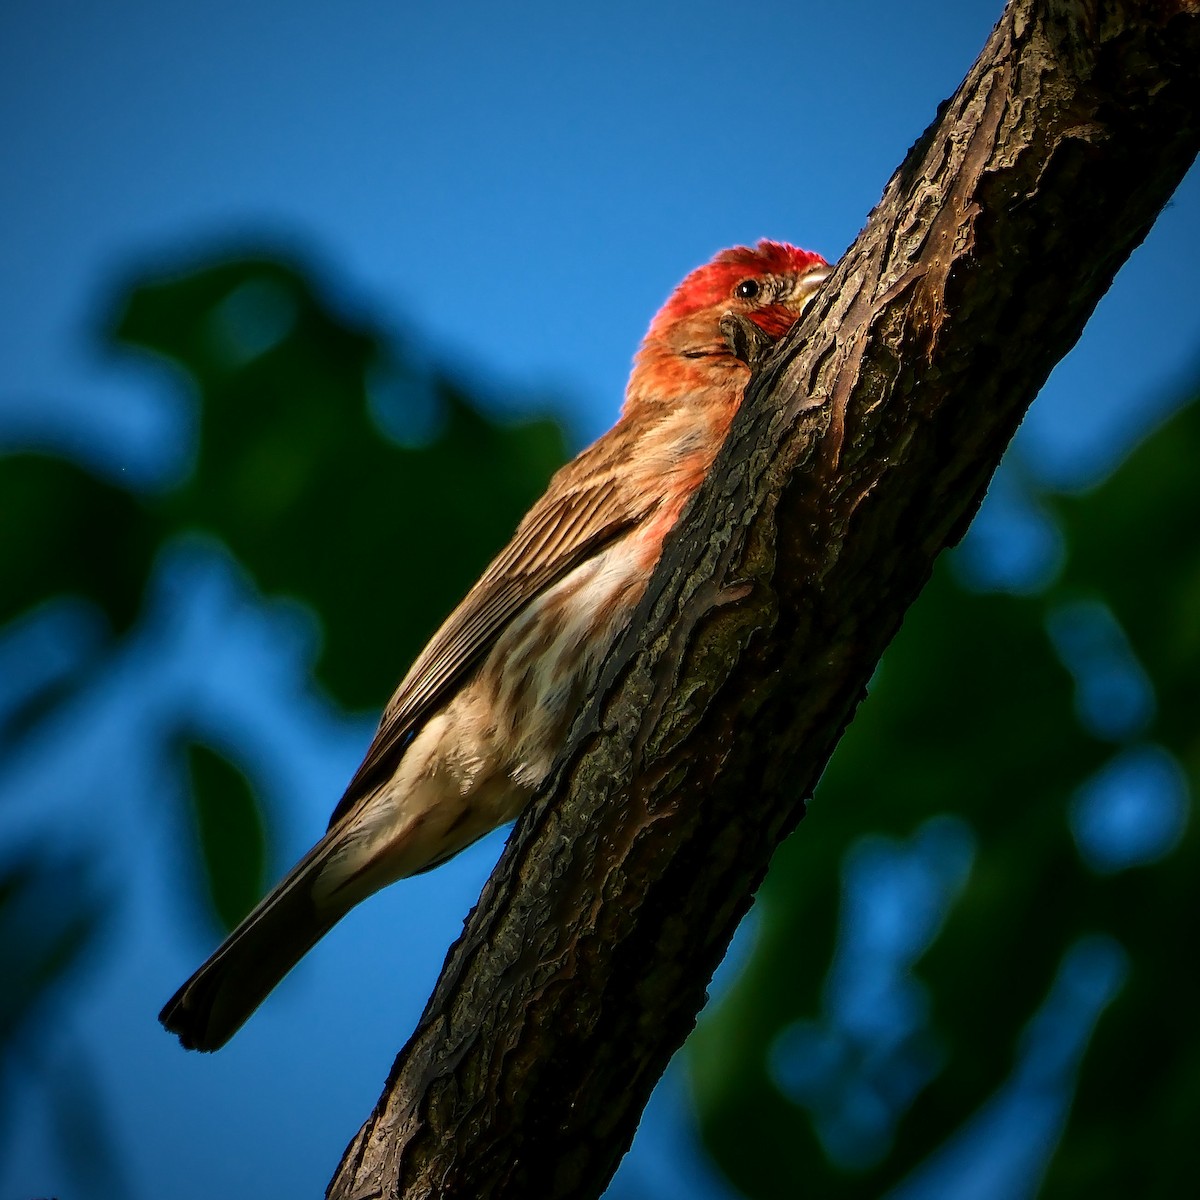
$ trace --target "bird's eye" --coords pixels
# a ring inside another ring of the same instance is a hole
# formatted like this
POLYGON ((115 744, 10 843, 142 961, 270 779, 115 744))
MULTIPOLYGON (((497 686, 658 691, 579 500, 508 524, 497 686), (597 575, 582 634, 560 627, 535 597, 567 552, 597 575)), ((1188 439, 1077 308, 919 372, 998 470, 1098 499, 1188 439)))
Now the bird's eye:
POLYGON ((749 278, 737 283, 735 290, 735 295, 740 298, 750 300, 754 299, 759 295, 761 288, 759 281, 753 278, 749 278))

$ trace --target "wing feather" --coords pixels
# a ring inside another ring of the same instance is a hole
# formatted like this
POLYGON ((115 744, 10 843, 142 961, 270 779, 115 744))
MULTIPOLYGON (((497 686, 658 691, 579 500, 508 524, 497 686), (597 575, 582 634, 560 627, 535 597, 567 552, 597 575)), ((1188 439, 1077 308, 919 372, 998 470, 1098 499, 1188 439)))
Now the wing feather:
POLYGON ((359 799, 392 775, 412 733, 444 703, 460 679, 485 655, 506 625, 534 598, 551 587, 585 559, 644 519, 658 505, 657 497, 631 487, 621 465, 625 460, 625 432, 620 425, 556 474, 547 491, 524 518, 510 543, 504 548, 418 656, 387 707, 365 757, 330 818, 331 827, 355 806, 359 799))

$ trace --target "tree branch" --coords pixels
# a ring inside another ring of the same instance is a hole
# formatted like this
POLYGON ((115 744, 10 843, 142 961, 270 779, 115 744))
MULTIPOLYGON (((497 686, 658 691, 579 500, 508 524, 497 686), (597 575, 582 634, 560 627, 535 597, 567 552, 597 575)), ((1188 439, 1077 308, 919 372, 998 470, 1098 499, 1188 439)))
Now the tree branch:
POLYGON ((632 628, 612 655, 595 696, 573 732, 549 795, 526 812, 453 949, 418 1028, 396 1062, 376 1110, 349 1147, 329 1190, 330 1197, 599 1197, 629 1144, 650 1090, 694 1023, 708 983, 780 840, 792 829, 883 651, 942 550, 964 531, 1022 414, 1200 150, 1200 3, 1196 0, 1014 0, 964 82, 888 183, 882 201, 797 330, 758 374, 713 472, 673 537, 632 628))

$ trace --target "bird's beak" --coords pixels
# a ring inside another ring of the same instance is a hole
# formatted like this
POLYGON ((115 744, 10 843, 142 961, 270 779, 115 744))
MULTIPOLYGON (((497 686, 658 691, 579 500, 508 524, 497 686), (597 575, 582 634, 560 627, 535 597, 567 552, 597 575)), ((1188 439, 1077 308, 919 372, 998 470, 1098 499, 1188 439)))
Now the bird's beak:
POLYGON ((803 309, 822 283, 831 275, 833 270, 832 266, 815 267, 798 280, 789 302, 792 307, 803 309))

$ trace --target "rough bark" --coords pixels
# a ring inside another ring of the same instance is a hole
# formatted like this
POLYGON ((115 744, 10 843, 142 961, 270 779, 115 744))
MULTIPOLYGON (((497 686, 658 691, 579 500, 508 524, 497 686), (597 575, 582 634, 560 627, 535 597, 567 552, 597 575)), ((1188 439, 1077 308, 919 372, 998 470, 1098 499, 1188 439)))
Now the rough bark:
POLYGON ((549 796, 525 814, 454 948, 417 1030, 395 1063, 378 1107, 349 1147, 329 1190, 330 1197, 599 1197, 628 1146, 649 1093, 703 1006, 706 986, 780 841, 795 825, 881 654, 942 550, 964 531, 1022 414, 1200 150, 1200 1, 1014 0, 964 82, 888 183, 882 201, 799 327, 758 375, 713 472, 673 538, 633 627, 612 656, 595 697, 573 733, 549 796))

